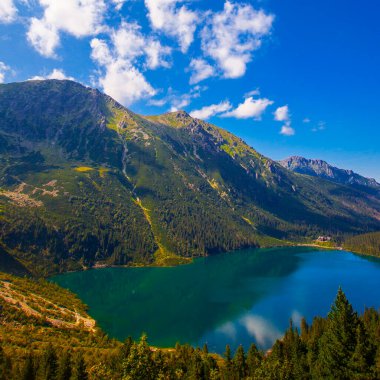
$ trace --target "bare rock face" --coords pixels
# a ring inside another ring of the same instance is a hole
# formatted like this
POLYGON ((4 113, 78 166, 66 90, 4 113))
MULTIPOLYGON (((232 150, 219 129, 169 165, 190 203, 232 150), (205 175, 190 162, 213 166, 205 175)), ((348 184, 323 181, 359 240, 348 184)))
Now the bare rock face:
POLYGON ((296 173, 305 174, 326 179, 341 184, 363 186, 380 190, 380 184, 374 179, 364 177, 350 170, 341 169, 333 166, 322 160, 318 159, 308 159, 298 156, 293 156, 278 162, 283 166, 283 167, 296 173))

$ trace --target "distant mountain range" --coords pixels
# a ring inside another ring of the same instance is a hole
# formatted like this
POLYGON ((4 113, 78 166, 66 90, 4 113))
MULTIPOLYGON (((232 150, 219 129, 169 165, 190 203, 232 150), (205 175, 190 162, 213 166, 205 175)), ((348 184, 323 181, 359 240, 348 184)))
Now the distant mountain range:
MULTIPOLYGON (((295 173, 261 154, 227 131, 208 123, 191 117, 184 110, 155 116, 137 115, 98 91, 70 81, 47 80, 0 85, 0 248, 30 272, 42 275, 106 264, 151 265, 171 265, 186 262, 193 257, 246 247, 272 246, 310 240, 320 235, 337 236, 380 230, 380 197, 377 191, 362 186, 358 188, 295 173)), ((9 256, 5 265, 13 265, 9 256)))
POLYGON ((364 177, 350 170, 341 169, 333 166, 322 160, 316 159, 309 159, 298 156, 293 156, 278 162, 283 166, 283 167, 296 173, 305 174, 326 179, 338 183, 346 185, 361 186, 380 190, 380 184, 374 179, 364 177))

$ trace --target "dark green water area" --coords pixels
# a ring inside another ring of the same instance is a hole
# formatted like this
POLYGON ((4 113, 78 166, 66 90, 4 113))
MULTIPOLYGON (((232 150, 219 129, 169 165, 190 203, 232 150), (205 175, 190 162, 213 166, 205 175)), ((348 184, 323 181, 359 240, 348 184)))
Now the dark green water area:
POLYGON ((169 268, 108 268, 63 274, 50 279, 76 293, 89 307, 90 314, 108 335, 123 340, 130 335, 137 340, 143 332, 147 334, 150 344, 162 347, 174 346, 176 342, 202 346, 206 342, 210 351, 222 353, 227 343, 234 348, 241 344, 246 348, 253 342, 263 349, 269 348, 277 338, 281 338, 291 319, 297 327, 304 316, 310 323, 315 315, 326 316, 340 285, 357 311, 362 312, 366 306, 380 308, 380 260, 341 251, 324 251, 301 247, 274 249, 250 249, 232 252, 195 260, 193 264, 169 268))

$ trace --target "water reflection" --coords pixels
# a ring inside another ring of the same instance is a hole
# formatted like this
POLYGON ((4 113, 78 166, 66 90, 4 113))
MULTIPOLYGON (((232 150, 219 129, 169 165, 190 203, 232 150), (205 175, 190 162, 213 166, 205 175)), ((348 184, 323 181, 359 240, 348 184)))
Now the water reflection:
POLYGON ((123 340, 130 335, 136 339, 145 331, 151 343, 158 346, 173 346, 177 341, 199 345, 207 342, 211 350, 223 353, 226 343, 231 344, 233 349, 242 343, 247 349, 253 341, 264 349, 270 347, 274 341, 282 335, 291 320, 298 327, 304 315, 310 322, 313 316, 326 314, 336 293, 338 286, 342 285, 352 303, 360 310, 366 305, 378 307, 380 302, 376 289, 380 286, 380 262, 336 251, 315 251, 303 248, 249 250, 216 256, 196 261, 193 265, 171 268, 112 268, 67 274, 57 277, 53 280, 75 292, 90 306, 90 313, 109 335, 123 340))

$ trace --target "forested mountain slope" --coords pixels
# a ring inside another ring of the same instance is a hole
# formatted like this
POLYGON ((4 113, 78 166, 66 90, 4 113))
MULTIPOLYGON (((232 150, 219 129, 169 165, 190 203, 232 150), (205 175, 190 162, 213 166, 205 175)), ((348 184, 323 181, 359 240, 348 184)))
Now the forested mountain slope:
POLYGON ((351 237, 346 240, 343 245, 345 249, 358 253, 380 257, 380 231, 378 232, 359 235, 351 237))
POLYGON ((0 241, 2 249, 17 260, 20 266, 33 273, 46 274, 102 263, 115 264, 174 264, 195 256, 250 246, 274 245, 315 237, 321 234, 336 235, 380 229, 380 198, 375 194, 288 171, 277 163, 261 155, 238 138, 214 125, 192 118, 183 111, 148 117, 137 115, 98 91, 70 81, 48 80, 0 85, 0 241))

